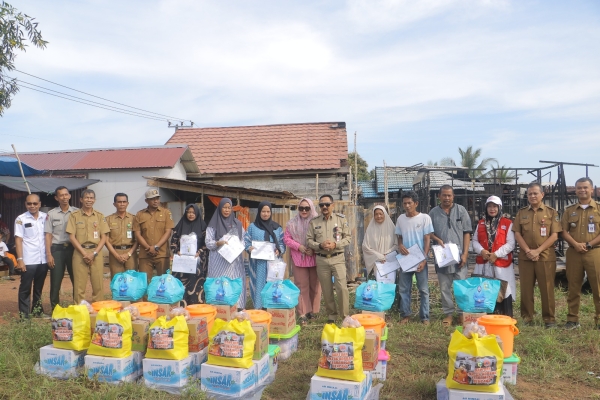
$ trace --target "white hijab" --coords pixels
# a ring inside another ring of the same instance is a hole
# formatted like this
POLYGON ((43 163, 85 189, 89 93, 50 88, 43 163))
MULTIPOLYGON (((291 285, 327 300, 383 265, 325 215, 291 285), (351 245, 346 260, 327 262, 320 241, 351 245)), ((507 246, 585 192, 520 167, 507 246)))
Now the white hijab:
POLYGON ((362 246, 364 260, 368 275, 375 266, 375 262, 384 259, 385 255, 393 251, 397 250, 397 239, 395 233, 395 226, 384 207, 380 205, 374 207, 373 212, 374 217, 375 210, 379 209, 383 211, 384 215, 384 221, 378 224, 373 217, 366 230, 362 246))

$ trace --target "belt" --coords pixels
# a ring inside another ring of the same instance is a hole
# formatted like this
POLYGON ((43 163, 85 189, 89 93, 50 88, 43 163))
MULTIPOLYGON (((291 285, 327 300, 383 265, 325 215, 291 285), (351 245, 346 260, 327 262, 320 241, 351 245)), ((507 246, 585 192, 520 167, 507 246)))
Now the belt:
POLYGON ((97 247, 97 245, 95 244, 82 244, 82 248, 87 249, 93 249, 97 247))
POLYGON ((338 253, 328 254, 324 254, 316 253, 316 255, 322 257, 326 258, 330 258, 344 253, 342 252, 336 252, 338 253))
POLYGON ((125 245, 121 246, 113 246, 114 249, 121 250, 125 250, 129 249, 133 247, 133 245, 125 245))
POLYGON ((69 242, 65 242, 63 243, 53 243, 52 246, 56 246, 65 247, 65 248, 71 246, 71 243, 69 242))

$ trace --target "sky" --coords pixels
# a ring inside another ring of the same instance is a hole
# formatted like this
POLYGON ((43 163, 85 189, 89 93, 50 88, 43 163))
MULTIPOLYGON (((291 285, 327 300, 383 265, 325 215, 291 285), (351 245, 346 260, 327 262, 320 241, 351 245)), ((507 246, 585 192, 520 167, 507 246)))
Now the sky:
MULTIPOLYGON (((357 151, 371 167, 380 166, 408 166, 449 157, 460 160, 458 148, 482 148, 483 157, 495 157, 501 166, 525 168, 547 166, 539 160, 599 164, 600 98, 600 1, 421 0, 225 1, 180 0, 158 1, 12 0, 11 5, 36 18, 48 47, 43 50, 31 47, 16 56, 16 69, 85 92, 137 108, 193 121, 195 126, 204 127, 343 121, 347 123, 349 151, 353 151, 353 135, 357 132, 357 151)), ((0 150, 11 151, 10 143, 20 151, 161 145, 174 133, 167 123, 120 114, 60 99, 23 88, 0 120, 0 150)), ((81 95, 14 71, 10 75, 34 84, 74 95, 81 95)), ((585 167, 567 166, 566 171, 568 185, 585 174, 585 167)), ((590 177, 600 184, 600 168, 589 168, 590 177)), ((546 179, 556 180, 556 167, 546 179)))

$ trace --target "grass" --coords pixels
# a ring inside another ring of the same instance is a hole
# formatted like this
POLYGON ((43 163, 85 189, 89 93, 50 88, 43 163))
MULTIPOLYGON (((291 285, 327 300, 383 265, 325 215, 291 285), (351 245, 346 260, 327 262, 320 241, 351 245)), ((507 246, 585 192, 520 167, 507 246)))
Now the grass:
MULTIPOLYGON (((582 296, 581 320, 582 328, 574 331, 545 330, 541 318, 541 305, 536 291, 536 326, 520 327, 521 332, 515 339, 515 351, 522 359, 518 372, 517 386, 506 386, 515 399, 543 398, 548 399, 600 399, 600 331, 593 329, 593 302, 591 293, 582 296)), ((180 397, 146 388, 142 385, 129 383, 115 386, 97 382, 83 377, 65 381, 54 380, 34 373, 34 366, 39 358, 39 348, 52 342, 49 322, 40 319, 23 322, 10 319, 0 326, 0 399, 71 399, 75 398, 94 399, 202 399, 205 395, 196 387, 191 387, 187 393, 180 397)), ((437 286, 431 285, 431 326, 420 325, 417 317, 408 325, 399 325, 397 312, 393 312, 387 347, 392 358, 388 365, 387 377, 380 395, 380 399, 436 399, 435 383, 446 376, 448 363, 447 350, 451 332, 443 327, 439 292, 437 286)), ((263 393, 263 399, 305 399, 309 390, 310 380, 316 371, 319 354, 321 329, 327 317, 321 316, 317 321, 302 329, 299 336, 299 350, 290 359, 280 362, 276 379, 263 393)), ((556 289, 558 324, 566 322, 566 293, 556 289)), ((416 294, 413 290, 413 315, 418 313, 416 294)), ((514 315, 519 315, 517 299, 514 315)))

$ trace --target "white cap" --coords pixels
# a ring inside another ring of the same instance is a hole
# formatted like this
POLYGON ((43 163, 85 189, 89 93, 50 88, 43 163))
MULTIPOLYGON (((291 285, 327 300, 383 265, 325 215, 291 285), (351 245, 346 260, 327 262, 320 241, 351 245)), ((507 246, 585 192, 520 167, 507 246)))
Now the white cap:
POLYGON ((495 195, 488 197, 488 199, 486 201, 486 205, 491 202, 499 206, 500 207, 502 207, 502 203, 501 199, 497 196, 493 196, 495 195))

